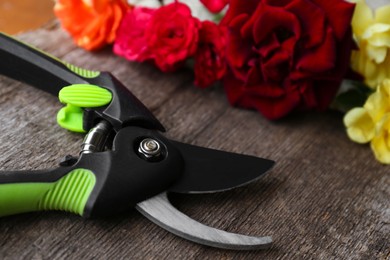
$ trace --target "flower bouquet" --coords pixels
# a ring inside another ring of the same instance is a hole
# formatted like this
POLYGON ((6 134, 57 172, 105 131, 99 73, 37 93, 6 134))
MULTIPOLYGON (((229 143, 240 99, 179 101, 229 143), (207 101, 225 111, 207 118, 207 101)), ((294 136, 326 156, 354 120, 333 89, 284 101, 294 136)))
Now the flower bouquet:
POLYGON ((370 143, 376 157, 381 163, 390 164, 390 4, 374 9, 363 0, 199 0, 172 0, 168 1, 148 0, 56 0, 55 12, 65 30, 71 34, 77 45, 91 51, 97 50, 107 45, 112 45, 114 53, 133 62, 149 62, 164 72, 173 72, 184 66, 192 66, 194 73, 194 85, 200 88, 207 88, 221 83, 231 105, 248 109, 255 109, 270 120, 276 120, 292 114, 310 110, 322 111, 331 108, 346 112, 344 121, 349 139, 359 143, 370 143))

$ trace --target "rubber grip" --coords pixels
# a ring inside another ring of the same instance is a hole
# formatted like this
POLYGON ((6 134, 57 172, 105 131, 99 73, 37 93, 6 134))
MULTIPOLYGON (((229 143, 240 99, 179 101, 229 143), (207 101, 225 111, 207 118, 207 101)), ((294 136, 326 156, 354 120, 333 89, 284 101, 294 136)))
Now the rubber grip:
MULTIPOLYGON (((0 216, 4 216, 35 211, 54 210, 59 210, 74 213, 82 216, 84 211, 85 206, 96 182, 95 176, 90 170, 82 169, 75 169, 66 174, 56 181, 50 182, 46 182, 42 181, 42 175, 36 175, 37 181, 10 183, 12 182, 0 184, 0 216)), ((34 174, 28 174, 30 178, 34 178, 34 174)))

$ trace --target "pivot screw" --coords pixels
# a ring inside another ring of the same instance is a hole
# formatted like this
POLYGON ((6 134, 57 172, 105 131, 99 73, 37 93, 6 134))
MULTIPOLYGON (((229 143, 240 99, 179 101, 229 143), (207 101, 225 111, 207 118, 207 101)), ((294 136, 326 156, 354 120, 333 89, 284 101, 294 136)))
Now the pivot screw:
POLYGON ((141 141, 141 142, 138 149, 139 154, 143 156, 148 160, 154 160, 161 156, 161 147, 158 141, 155 140, 151 138, 146 138, 141 141))

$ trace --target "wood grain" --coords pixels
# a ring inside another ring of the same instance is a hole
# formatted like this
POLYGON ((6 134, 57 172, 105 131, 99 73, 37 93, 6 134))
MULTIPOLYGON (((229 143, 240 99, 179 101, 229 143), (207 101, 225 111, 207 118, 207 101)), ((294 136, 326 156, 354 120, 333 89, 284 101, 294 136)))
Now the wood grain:
MULTIPOLYGON (((203 223, 232 232, 254 235, 273 235, 274 245, 270 250, 242 252, 216 249, 191 243, 175 236, 153 224, 134 210, 111 218, 86 220, 74 215, 60 212, 44 212, 5 217, 0 220, 0 259, 390 259, 390 185, 389 166, 383 166, 376 162, 368 146, 358 145, 347 139, 342 123, 342 115, 333 112, 299 115, 277 122, 269 122, 255 112, 230 107, 220 87, 201 91, 193 86, 191 73, 185 70, 172 74, 164 74, 149 65, 131 63, 113 55, 109 49, 94 53, 89 53, 74 46, 70 38, 58 28, 39 30, 19 36, 25 41, 76 65, 91 69, 111 71, 149 107, 167 128, 167 136, 173 139, 198 145, 269 158, 278 162, 273 170, 259 181, 229 192, 204 195, 172 195, 171 200, 180 210, 203 223)), ((0 76, 0 127, 1 169, 32 169, 53 167, 63 155, 77 153, 83 136, 60 129, 55 122, 55 114, 61 106, 56 98, 28 86, 0 76)))

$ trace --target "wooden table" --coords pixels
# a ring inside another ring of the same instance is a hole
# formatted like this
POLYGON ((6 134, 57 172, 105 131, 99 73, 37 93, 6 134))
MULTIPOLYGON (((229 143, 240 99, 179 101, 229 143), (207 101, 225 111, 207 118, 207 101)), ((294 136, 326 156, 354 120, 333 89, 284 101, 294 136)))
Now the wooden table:
MULTIPOLYGON (((342 115, 335 112, 297 115, 277 122, 269 122, 256 112, 230 107, 221 88, 202 90, 193 87, 191 72, 185 70, 172 74, 163 74, 150 65, 131 63, 113 55, 108 49, 97 53, 89 53, 74 46, 71 40, 61 29, 55 28, 42 29, 19 36, 25 41, 76 65, 90 69, 111 71, 143 101, 165 125, 168 131, 167 136, 173 139, 198 145, 274 159, 277 163, 273 170, 260 180, 247 186, 223 193, 204 195, 172 195, 171 200, 180 210, 202 223, 232 232, 254 235, 272 235, 275 243, 271 249, 262 251, 233 251, 210 248, 181 239, 155 225, 134 210, 111 218, 86 220, 71 214, 59 212, 40 212, 0 218, 0 259, 390 259, 390 252, 390 168, 375 161, 369 147, 348 141, 342 122, 342 115)), ((0 76, 0 127, 1 169, 42 169, 56 166, 58 159, 67 154, 77 155, 83 136, 62 130, 56 123, 55 116, 61 105, 54 97, 28 86, 0 76)))

